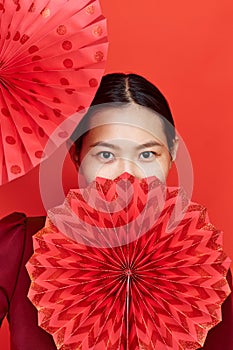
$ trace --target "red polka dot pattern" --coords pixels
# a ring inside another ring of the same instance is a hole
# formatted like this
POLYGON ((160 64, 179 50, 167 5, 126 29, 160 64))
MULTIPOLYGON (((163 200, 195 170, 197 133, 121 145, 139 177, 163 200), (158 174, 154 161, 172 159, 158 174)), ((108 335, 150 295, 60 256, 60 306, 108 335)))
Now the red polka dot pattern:
POLYGON ((32 134, 33 132, 31 128, 27 127, 23 127, 22 131, 23 130, 26 134, 32 134))
POLYGON ((41 15, 45 18, 49 17, 51 13, 50 9, 45 7, 41 12, 41 15))
POLYGON ((61 115, 61 110, 59 109, 53 109, 54 114, 56 117, 60 117, 61 115))
POLYGON ((16 111, 20 111, 20 107, 19 106, 15 104, 11 104, 12 109, 14 109, 16 111))
POLYGON ((39 118, 46 120, 49 120, 49 117, 47 115, 43 114, 39 114, 39 118))
POLYGON ((43 70, 40 66, 36 66, 32 68, 34 69, 32 70, 37 71, 43 71, 43 70))
POLYGON ((86 13, 90 15, 93 15, 95 11, 95 9, 94 5, 89 5, 86 9, 86 13))
POLYGON ((14 138, 11 136, 7 136, 6 138, 6 142, 9 144, 14 145, 16 142, 15 138, 14 138))
MULTIPOLYGON (((32 78, 32 81, 40 84, 43 83, 37 78, 32 78)), ((34 91, 34 93, 35 93, 35 92, 34 91)))
POLYGON ((65 131, 61 131, 63 132, 59 132, 58 135, 60 138, 66 138, 70 135, 65 131))
POLYGON ((1 108, 1 112, 4 116, 9 117, 10 115, 10 113, 8 109, 6 108, 1 108))
POLYGON ((60 25, 57 29, 57 33, 60 35, 65 35, 67 31, 67 29, 65 25, 60 25))
POLYGON ((13 39, 14 41, 18 41, 20 38, 20 33, 17 31, 14 36, 13 39))
POLYGON ((20 40, 21 45, 22 44, 24 44, 29 40, 29 36, 24 34, 20 40))
POLYGON ((60 81, 61 85, 69 85, 69 83, 68 79, 64 78, 61 78, 60 81))
POLYGON ((55 97, 53 99, 54 104, 55 103, 61 103, 61 100, 59 98, 55 97))
MULTIPOLYGON (((29 103, 29 100, 27 98, 23 97, 21 97, 21 100, 27 103, 29 103)), ((26 112, 25 108, 24 111, 26 112)))
POLYGON ((63 42, 62 45, 63 49, 68 51, 69 50, 73 49, 72 48, 72 43, 69 41, 67 40, 63 42))
POLYGON ((90 87, 97 87, 98 85, 98 81, 94 78, 93 78, 89 80, 89 83, 90 87))
POLYGON ((40 136, 40 137, 44 137, 45 135, 45 134, 44 130, 40 127, 38 128, 38 132, 40 136))
POLYGON ((101 62, 104 58, 104 55, 102 51, 97 51, 94 56, 94 57, 97 62, 101 62))
POLYGON ((33 94, 37 94, 37 92, 33 89, 29 89, 29 92, 33 94))
POLYGON ((100 0, 42 0, 38 1, 20 0, 0 0, 0 23, 4 23, 0 35, 0 126, 0 185, 24 174, 48 156, 43 150, 52 134, 54 138, 54 149, 47 153, 52 154, 69 136, 73 130, 73 123, 61 128, 61 123, 71 116, 77 117, 77 123, 85 113, 92 101, 104 71, 107 52, 107 37, 105 21, 101 11, 100 0), (11 6, 5 9, 7 2, 11 2, 11 6))
POLYGON ((63 65, 67 68, 72 68, 73 66, 74 65, 72 60, 70 59, 66 59, 63 61, 63 65))
POLYGON ((70 95, 72 95, 75 91, 75 89, 69 88, 64 90, 66 91, 65 92, 70 95))
POLYGON ((36 97, 32 95, 30 95, 31 101, 37 102, 38 101, 36 97))
POLYGON ((45 157, 45 153, 42 151, 36 151, 35 153, 35 157, 38 158, 44 158, 45 157))
POLYGON ((12 174, 13 174, 17 175, 21 173, 22 171, 21 167, 17 165, 12 165, 14 166, 11 166, 10 170, 12 174))
POLYGON ((77 112, 84 113, 86 112, 86 110, 84 106, 80 105, 77 110, 77 112))
POLYGON ((32 46, 28 49, 28 51, 31 55, 32 54, 38 51, 39 51, 39 50, 38 46, 34 45, 32 46))
POLYGON ((33 3, 32 3, 28 11, 29 12, 35 12, 36 8, 35 4, 33 3))
POLYGON ((93 28, 93 34, 98 37, 99 37, 103 34, 103 30, 101 26, 97 26, 93 28))
POLYGON ((32 57, 32 61, 37 61, 42 59, 42 57, 38 55, 36 55, 32 57))

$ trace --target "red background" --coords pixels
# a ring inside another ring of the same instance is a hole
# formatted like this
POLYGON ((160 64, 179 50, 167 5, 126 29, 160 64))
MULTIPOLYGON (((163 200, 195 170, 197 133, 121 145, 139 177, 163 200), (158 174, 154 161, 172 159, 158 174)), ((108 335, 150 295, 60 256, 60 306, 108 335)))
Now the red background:
MULTIPOLYGON (((233 191, 232 182, 233 174, 232 157, 233 137, 232 133, 233 127, 232 108, 233 74, 232 64, 233 60, 233 2, 229 0, 197 0, 193 1, 181 0, 174 1, 170 0, 101 0, 103 11, 108 20, 109 38, 110 44, 107 67, 107 72, 119 71, 136 72, 143 75, 156 84, 164 93, 170 103, 179 133, 182 135, 191 155, 194 173, 194 188, 193 199, 207 206, 211 220, 214 224, 225 232, 224 241, 225 250, 233 259, 232 216, 232 201, 233 191)), ((27 175, 0 188, 0 217, 14 211, 22 211, 29 215, 40 215, 45 213, 40 197, 38 175, 38 169, 34 169, 27 175)), ((73 166, 67 158, 64 169, 64 186, 66 190, 71 187, 75 187, 76 178, 73 166)), ((8 350, 8 332, 6 322, 0 333, 0 339, 1 349, 8 350)), ((57 205, 60 199, 55 193, 51 205, 57 205)))

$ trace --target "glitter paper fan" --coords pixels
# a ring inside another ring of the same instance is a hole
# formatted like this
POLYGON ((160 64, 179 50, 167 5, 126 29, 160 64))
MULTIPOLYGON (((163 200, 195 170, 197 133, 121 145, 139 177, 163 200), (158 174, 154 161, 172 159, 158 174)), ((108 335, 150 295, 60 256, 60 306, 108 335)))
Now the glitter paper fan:
POLYGON ((231 261, 222 251, 222 233, 210 224, 205 208, 198 204, 189 202, 182 190, 165 186, 155 177, 139 180, 126 173, 113 180, 98 178, 85 189, 71 190, 64 204, 49 211, 45 227, 34 236, 34 254, 26 265, 32 281, 29 293, 29 298, 38 310, 39 325, 52 335, 58 349, 90 349, 101 350, 105 349, 132 350, 147 349, 166 350, 197 349, 203 345, 209 329, 221 321, 221 305, 230 292, 226 279, 226 274, 231 261))
POLYGON ((10 181, 26 173, 51 153, 68 138, 74 127, 80 120, 84 113, 76 113, 89 107, 104 71, 107 51, 106 22, 101 12, 99 0, 3 0, 0 4, 0 124, 0 184, 10 181), (44 149, 52 134, 50 149, 46 153, 44 149), (71 123, 63 123, 75 112, 76 114, 71 123))

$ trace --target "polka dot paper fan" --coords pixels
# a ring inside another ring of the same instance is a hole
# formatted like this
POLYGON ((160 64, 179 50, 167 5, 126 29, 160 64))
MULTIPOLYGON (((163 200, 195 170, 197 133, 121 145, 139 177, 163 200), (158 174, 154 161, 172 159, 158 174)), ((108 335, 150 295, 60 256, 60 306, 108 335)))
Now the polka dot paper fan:
POLYGON ((46 158, 62 144, 68 137, 82 117, 84 108, 88 108, 95 94, 104 71, 107 52, 107 36, 106 21, 101 11, 99 1, 81 0, 42 0, 38 1, 26 0, 1 0, 0 5, 0 130, 0 184, 6 183, 26 173, 46 158), (52 146, 44 150, 49 139, 52 146))

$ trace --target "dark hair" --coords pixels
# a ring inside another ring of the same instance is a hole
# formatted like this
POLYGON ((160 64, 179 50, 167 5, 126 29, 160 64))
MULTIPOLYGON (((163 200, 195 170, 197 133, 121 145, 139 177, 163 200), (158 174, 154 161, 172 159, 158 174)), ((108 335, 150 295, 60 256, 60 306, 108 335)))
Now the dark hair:
MULTIPOLYGON (((160 116, 163 123, 165 135, 166 135, 168 146, 171 153, 174 144, 175 134, 175 127, 173 118, 167 100, 159 90, 159 89, 142 76, 135 74, 112 73, 103 76, 100 85, 92 102, 91 107, 100 105, 104 108, 103 106, 116 103, 121 103, 125 104, 134 103, 149 108, 160 116)), ((75 142, 77 151, 80 150, 83 134, 87 129, 87 122, 92 114, 91 110, 86 114, 73 133, 70 139, 75 142)))

